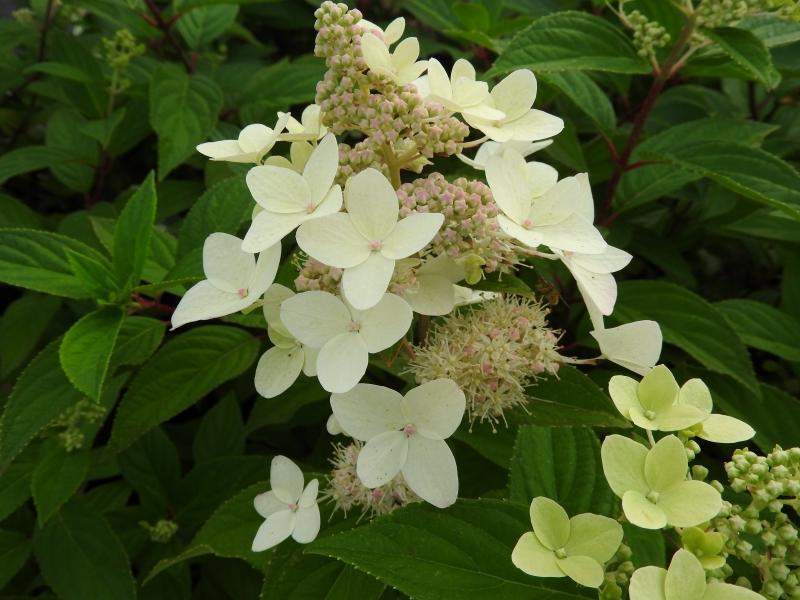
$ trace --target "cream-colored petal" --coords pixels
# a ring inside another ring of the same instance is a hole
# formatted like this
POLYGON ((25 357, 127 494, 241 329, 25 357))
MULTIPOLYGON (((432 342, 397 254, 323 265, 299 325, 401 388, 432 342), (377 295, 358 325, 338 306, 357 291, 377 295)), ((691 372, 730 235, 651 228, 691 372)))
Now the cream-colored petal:
POLYGON ((360 234, 353 224, 350 215, 343 213, 336 213, 306 221, 297 229, 296 240, 301 249, 314 258, 327 265, 339 268, 347 268, 356 266, 367 260, 372 252, 369 247, 369 241, 360 234))
POLYGON ((439 508, 445 508, 455 503, 458 495, 458 476, 456 462, 451 450, 443 440, 433 440, 417 434, 408 438, 408 449, 406 459, 401 469, 402 475, 410 489, 424 500, 439 508))
POLYGON ((342 301, 332 294, 321 291, 310 291, 298 294, 283 301, 280 310, 280 317, 281 321, 289 332, 302 343, 313 348, 321 348, 324 344, 335 336, 350 330, 351 317, 350 312, 342 301))
POLYGON ((527 532, 520 537, 513 549, 511 559, 514 565, 527 574, 538 577, 564 577, 565 573, 559 568, 554 552, 544 546, 532 532, 527 532))
POLYGON ((370 354, 380 352, 390 347, 403 338, 410 326, 413 318, 413 314, 407 302, 395 294, 384 294, 377 304, 368 310, 360 311, 354 316, 360 323, 360 333, 370 354))
POLYGON ((461 422, 466 408, 466 402, 464 393, 453 380, 441 378, 423 384, 408 391, 401 404, 405 418, 416 427, 418 432, 422 435, 436 439, 445 439, 453 435, 461 422))
POLYGON ((366 372, 369 354, 363 339, 357 332, 344 332, 330 339, 320 350, 317 359, 317 377, 323 388, 329 392, 342 393, 349 391, 359 382, 366 372))
POLYGON ((367 441, 385 431, 401 429, 406 423, 402 411, 402 395, 390 388, 371 384, 360 383, 346 393, 336 393, 332 394, 330 401, 334 416, 344 432, 355 439, 363 441, 367 441))
POLYGON ((402 431, 385 431, 370 439, 359 452, 356 468, 358 477, 365 486, 372 488, 381 486, 392 480, 400 471, 406 463, 409 450, 409 440, 402 431))

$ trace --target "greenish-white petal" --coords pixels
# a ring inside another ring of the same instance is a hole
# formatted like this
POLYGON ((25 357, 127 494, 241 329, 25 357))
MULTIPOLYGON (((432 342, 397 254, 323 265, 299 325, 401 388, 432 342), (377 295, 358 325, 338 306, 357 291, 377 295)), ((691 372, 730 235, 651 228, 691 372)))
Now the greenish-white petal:
POLYGON ((681 482, 661 492, 659 496, 658 505, 665 513, 669 524, 678 527, 688 527, 698 525, 711 519, 717 515, 722 507, 722 500, 719 492, 707 483, 692 480, 681 482))
POLYGON ((638 395, 639 401, 644 409, 658 412, 672 405, 677 401, 679 390, 680 389, 674 377, 668 368, 663 365, 656 365, 640 382, 638 388, 638 395))
POLYGON ((638 382, 630 377, 617 375, 610 379, 608 388, 609 394, 617 409, 625 418, 629 418, 629 412, 631 408, 640 406, 637 395, 638 382))
POLYGON ((713 414, 703 421, 699 436, 704 439, 718 443, 737 443, 751 439, 755 434, 755 430, 748 424, 738 419, 725 415, 713 414))
POLYGON ((573 516, 570 520, 570 537, 565 547, 568 556, 589 556, 600 563, 604 563, 612 558, 617 551, 623 538, 623 529, 618 521, 604 516, 588 513, 573 516))
POLYGON ((764 600, 764 597, 756 592, 743 587, 724 583, 710 583, 707 587, 702 600, 764 600))
POLYGON ((678 431, 689 428, 703 421, 708 414, 693 406, 675 404, 660 412, 657 416, 655 420, 660 431, 678 431))
POLYGON ((693 406, 701 410, 707 414, 711 412, 713 408, 713 403, 711 393, 707 386, 701 379, 693 378, 684 383, 679 392, 679 403, 681 404, 693 406))
POLYGON ((549 498, 541 496, 533 499, 530 506, 530 516, 535 534, 544 545, 552 550, 556 550, 564 547, 569 539, 570 535, 570 520, 565 510, 556 502, 549 498))
POLYGON ((597 588, 603 583, 604 577, 604 572, 601 564, 588 556, 569 556, 563 559, 558 559, 558 565, 565 574, 580 585, 593 588, 597 588))
POLYGON ((680 549, 674 555, 669 566, 665 580, 665 591, 668 600, 702 600, 706 586, 706 580, 705 571, 697 558, 690 552, 680 549))
POLYGON ((684 480, 688 469, 688 461, 683 443, 673 434, 660 439, 653 448, 649 451, 645 461, 645 477, 650 489, 660 492, 684 480))
POLYGON ((667 518, 665 512, 657 505, 652 502, 644 495, 636 491, 628 491, 622 497, 622 505, 624 514, 631 523, 639 527, 646 529, 660 529, 666 526, 667 522, 667 518))
POLYGON ((554 553, 543 545, 532 532, 527 532, 520 537, 512 552, 511 559, 514 565, 527 574, 538 577, 564 577, 565 575, 559 567, 554 553))
POLYGON ((644 465, 648 452, 646 447, 626 437, 614 434, 606 437, 602 444, 601 453, 602 463, 605 476, 612 490, 620 497, 628 490, 634 490, 646 495, 650 490, 644 476, 644 465))
POLYGON ((665 582, 667 571, 662 568, 651 566, 636 569, 631 578, 629 590, 630 600, 667 600, 665 593, 665 582))

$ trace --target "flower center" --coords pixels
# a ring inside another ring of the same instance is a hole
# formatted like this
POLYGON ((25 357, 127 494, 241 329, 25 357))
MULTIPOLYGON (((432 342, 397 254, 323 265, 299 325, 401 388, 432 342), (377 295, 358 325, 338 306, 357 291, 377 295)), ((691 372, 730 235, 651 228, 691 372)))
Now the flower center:
POLYGON ((369 249, 373 251, 380 251, 382 248, 382 241, 378 240, 374 240, 369 243, 369 249))
POLYGON ((316 207, 314 203, 313 202, 309 202, 306 206, 305 211, 309 214, 313 213, 316 207))
POLYGON ((411 435, 415 434, 417 430, 414 424, 409 423, 404 426, 404 427, 402 431, 407 436, 405 437, 410 437, 411 435))
POLYGON ((555 549, 555 554, 557 558, 562 559, 567 558, 567 553, 566 551, 563 547, 556 550, 555 549))
POLYGON ((651 503, 656 504, 660 498, 660 494, 656 491, 650 491, 647 495, 646 497, 651 503))
POLYGON ((245 288, 240 288, 237 290, 237 294, 241 297, 239 298, 245 298, 248 294, 248 290, 245 288))
POLYGON ((349 331, 354 332, 359 332, 361 327, 361 323, 359 321, 351 320, 348 326, 349 331))
POLYGON ((527 218, 522 222, 522 226, 526 229, 530 229, 533 227, 533 223, 531 219, 527 218))
POLYGON ((656 415, 655 411, 651 410, 647 410, 644 414, 647 419, 651 420, 655 419, 656 415))
POLYGON ((295 512, 297 511, 299 507, 298 504, 294 503, 290 503, 288 506, 291 511, 295 512))

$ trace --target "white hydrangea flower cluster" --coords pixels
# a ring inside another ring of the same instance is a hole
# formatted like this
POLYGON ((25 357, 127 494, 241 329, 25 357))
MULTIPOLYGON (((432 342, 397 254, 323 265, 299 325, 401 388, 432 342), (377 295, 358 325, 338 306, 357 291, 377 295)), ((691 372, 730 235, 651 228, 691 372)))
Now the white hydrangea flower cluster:
MULTIPOLYGON (((325 58, 329 70, 317 87, 317 103, 305 108, 299 120, 280 112, 274 126, 247 125, 237 139, 203 143, 197 149, 210 159, 253 164, 245 178, 255 203, 252 221, 243 239, 217 232, 207 238, 202 256, 205 279, 187 291, 174 313, 173 327, 262 307, 272 345, 258 362, 254 387, 265 397, 275 397, 289 388, 301 372, 315 377, 331 395, 332 427, 360 443, 355 472, 365 488, 378 490, 388 485, 410 490, 398 504, 419 498, 443 509, 458 499, 457 463, 446 441, 460 425, 466 411, 465 392, 450 378, 434 378, 403 394, 385 387, 361 383, 373 355, 404 341, 417 315, 449 315, 460 305, 481 302, 489 296, 458 284, 478 282, 486 268, 508 272, 521 261, 560 260, 574 276, 587 305, 603 357, 643 374, 657 363, 662 336, 656 323, 645 321, 605 330, 602 318, 612 313, 617 293, 613 273, 625 267, 632 256, 607 244, 593 223, 593 202, 587 173, 563 178, 549 165, 524 159, 564 129, 562 119, 535 108, 538 81, 529 69, 514 71, 493 87, 479 79, 468 61, 457 60, 449 74, 437 60, 419 60, 419 43, 413 36, 402 40, 405 22, 398 20, 383 31, 343 5, 325 2, 317 12, 317 55, 325 58), (327 287, 291 289, 275 284, 284 240, 291 236, 319 272, 329 272, 327 287), (435 155, 458 155, 487 182, 459 181, 455 189, 440 176, 422 191, 402 186, 403 173, 420 173, 435 155), (351 147, 336 138, 357 133, 364 140, 351 147), (477 232, 488 237, 461 244, 457 236, 475 236, 477 232), (478 148, 473 159, 462 155, 465 148, 478 148), (270 152, 288 148, 288 158, 270 152), (466 213, 473 222, 456 224, 466 213), (478 132, 473 141, 465 142, 471 131, 478 132)), ((256 508, 266 520, 253 546, 261 551, 290 536, 303 544, 313 540, 319 528, 316 480, 304 488, 301 471, 283 456, 273 464, 273 491, 256 499, 256 508)), ((541 373, 542 365, 522 361, 541 373)), ((520 321, 516 326, 527 328, 536 324, 520 321)))

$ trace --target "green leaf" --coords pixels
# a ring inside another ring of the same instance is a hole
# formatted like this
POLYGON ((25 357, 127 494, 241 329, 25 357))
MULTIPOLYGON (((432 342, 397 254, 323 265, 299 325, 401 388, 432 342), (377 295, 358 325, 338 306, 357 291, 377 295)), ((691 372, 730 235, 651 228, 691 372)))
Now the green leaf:
POLYGON ((111 359, 112 368, 125 365, 139 365, 146 361, 156 350, 160 345, 165 333, 166 326, 163 322, 153 318, 137 316, 128 316, 123 320, 111 359))
POLYGON ((75 387, 94 400, 99 400, 116 340, 120 330, 124 314, 120 307, 108 306, 96 310, 80 319, 65 334, 59 348, 59 356, 64 372, 75 387))
POLYGON ((245 84, 238 98, 237 105, 241 106, 240 117, 243 122, 255 122, 274 123, 277 110, 287 110, 294 105, 312 102, 315 96, 316 84, 324 76, 325 66, 320 60, 312 56, 307 56, 290 61, 286 60, 264 67, 255 73, 245 84), (273 93, 265 95, 263 89, 271 89, 273 93))
POLYGON ((496 61, 491 71, 495 75, 522 68, 531 69, 534 73, 585 70, 605 71, 619 73, 642 74, 649 73, 651 68, 645 59, 639 56, 626 35, 618 28, 601 18, 584 12, 562 11, 542 17, 513 37, 496 61))
POLYGON ((36 462, 32 452, 25 455, 0 474, 0 521, 2 521, 28 500, 31 495, 31 481, 36 462))
POLYGON ((263 520, 253 507, 253 498, 270 488, 266 482, 260 482, 252 485, 236 494, 217 509, 199 531, 190 544, 177 556, 160 561, 147 576, 148 581, 163 571, 185 560, 208 554, 230 558, 241 558, 258 570, 263 570, 267 564, 271 553, 253 553, 250 548, 254 537, 263 520))
POLYGON ((91 293, 73 272, 68 259, 67 250, 88 257, 95 261, 101 262, 105 260, 100 254, 85 244, 69 237, 50 232, 25 229, 0 229, 0 281, 13 285, 58 296, 73 298, 88 298, 91 293))
POLYGON ((618 509, 616 498, 606 482, 600 459, 600 444, 594 432, 587 428, 548 428, 532 426, 519 427, 511 463, 509 488, 511 501, 529 504, 534 497, 545 496, 558 502, 571 515, 588 512, 610 516, 614 516, 618 509))
POLYGON ((193 452, 196 464, 210 460, 217 457, 244 455, 245 444, 244 426, 239 405, 234 396, 229 394, 208 411, 200 422, 193 443, 193 452))
POLYGON ((222 232, 234 235, 238 233, 241 226, 251 215, 254 204, 243 177, 230 177, 215 184, 202 195, 188 213, 182 225, 178 239, 177 255, 184 258, 192 249, 201 248, 207 236, 214 232, 222 232))
MULTIPOLYGON (((690 144, 714 141, 759 146, 769 134, 777 130, 775 125, 748 120, 717 116, 708 118, 697 119, 667 127, 654 135, 649 136, 636 147, 630 162, 638 162, 665 152, 681 156, 685 147, 690 144)), ((651 164, 629 171, 623 175, 616 204, 623 209, 629 209, 671 194, 687 184, 703 176, 695 170, 677 168, 672 164, 651 164)))
POLYGON ((63 149, 44 146, 29 146, 12 150, 0 156, 0 184, 4 183, 9 179, 18 175, 46 168, 53 164, 59 163, 64 164, 76 161, 74 157, 63 149))
POLYGON ((800 22, 784 19, 773 13, 762 13, 747 17, 738 23, 737 27, 751 32, 762 41, 767 48, 773 48, 788 45, 800 41, 800 22))
POLYGON ((792 166, 779 158, 762 150, 736 143, 711 141, 698 143, 690 143, 674 149, 653 151, 651 158, 661 159, 683 168, 691 173, 712 179, 724 187, 756 201, 781 210, 796 220, 800 220, 800 175, 792 166))
POLYGON ((556 375, 546 377, 541 379, 527 390, 530 401, 528 405, 530 416, 520 417, 521 422, 545 426, 584 426, 627 427, 628 423, 621 417, 610 399, 600 387, 576 368, 569 366, 562 366, 556 375))
POLYGON ((607 395, 590 379, 574 367, 562 365, 557 376, 544 377, 526 391, 529 398, 527 412, 520 410, 505 414, 505 423, 495 428, 485 424, 477 424, 468 431, 460 430, 456 432, 455 437, 473 448, 486 458, 505 469, 509 468, 519 426, 534 425, 549 427, 569 427, 574 426, 597 427, 617 427, 626 428, 630 426, 620 415, 607 395))
POLYGON ((59 360, 58 349, 60 341, 56 339, 36 356, 21 374, 5 406, 0 424, 0 474, 4 471, 12 461, 42 429, 83 397, 71 384, 62 370, 59 360))
POLYGON ((613 132, 616 126, 616 117, 613 106, 607 94, 587 75, 579 71, 561 71, 541 74, 541 78, 566 96, 603 131, 607 133, 613 132))
POLYGON ((626 281, 619 284, 619 297, 614 314, 617 320, 621 322, 650 319, 657 321, 661 327, 665 341, 679 347, 711 371, 731 376, 757 396, 761 393, 747 352, 736 333, 718 311, 701 297, 686 289, 674 284, 657 281, 626 281))
MULTIPOLYGON (((233 3, 221 5, 201 7, 186 13, 178 20, 176 27, 178 31, 190 48, 195 49, 208 44, 221 35, 235 22, 239 7, 233 3)), ((177 11, 183 11, 185 2, 175 2, 177 11)))
POLYGON ((33 64, 24 71, 26 74, 33 73, 41 73, 81 83, 91 83, 93 80, 89 73, 75 66, 65 63, 52 61, 50 62, 41 62, 33 64))
POLYGON ((177 449, 169 437, 159 427, 151 430, 118 457, 120 471, 124 479, 132 486, 139 496, 140 504, 152 514, 160 517, 168 511, 173 493, 180 478, 181 470, 177 449))
POLYGON ((84 287, 91 292, 92 296, 100 300, 115 300, 120 287, 110 263, 103 257, 91 256, 72 251, 68 247, 65 251, 69 267, 84 287))
POLYGON ((386 586, 371 576, 341 562, 318 556, 304 554, 302 546, 281 546, 270 561, 264 577, 264 585, 259 600, 380 600, 386 586))
POLYGON ((759 209, 746 216, 721 226, 722 231, 738 236, 747 236, 792 243, 796 242, 800 233, 800 225, 796 220, 784 213, 765 209, 759 209))
POLYGON ((210 325, 198 327, 176 337, 163 346, 142 368, 133 379, 119 406, 112 431, 110 445, 114 451, 122 450, 152 428, 179 413, 226 381, 241 374, 254 362, 259 349, 259 342, 245 331, 233 327, 210 325))
POLYGON ((531 529, 527 506, 503 501, 483 499, 460 501, 448 509, 440 510, 427 505, 410 505, 375 520, 370 524, 311 542, 307 551, 339 559, 378 578, 385 583, 418 600, 518 600, 522 598, 540 598, 550 600, 574 600, 596 596, 597 591, 580 588, 569 580, 531 577, 514 567, 510 559, 511 552, 520 535, 531 529))
POLYGON ((125 290, 139 284, 148 253, 156 211, 157 201, 153 173, 151 172, 128 201, 116 222, 113 241, 113 266, 118 279, 125 290))
POLYGON ((0 530, 0 589, 4 589, 7 584, 24 565, 27 561, 32 551, 32 544, 28 536, 14 531, 0 530))
POLYGON ((769 352, 789 361, 800 361, 800 347, 797 342, 800 338, 800 322, 791 316, 765 303, 743 299, 733 299, 720 302, 714 304, 745 344, 752 347, 769 352))
POLYGON ((61 305, 61 300, 57 297, 33 293, 27 293, 9 304, 0 320, 0 338, 4 343, 0 345, 0 379, 4 379, 26 361, 38 344, 54 316, 61 305))
POLYGON ((77 490, 88 474, 91 461, 91 456, 88 448, 68 452, 58 444, 54 443, 47 445, 37 464, 32 476, 31 489, 34 502, 37 512, 37 521, 40 526, 44 525, 77 490))
POLYGON ((112 598, 116 600, 136 600, 136 588, 125 549, 108 524, 100 515, 74 500, 63 507, 43 528, 36 531, 34 538, 35 554, 45 581, 63 600, 85 600, 89 598, 112 598))
POLYGON ((630 547, 632 551, 632 555, 631 560, 637 568, 648 566, 666 567, 665 546, 665 539, 660 530, 654 530, 644 529, 629 523, 622 523, 624 531, 624 543, 630 547))
POLYGON ((81 132, 81 126, 87 121, 76 109, 64 108, 56 111, 51 115, 47 123, 46 134, 46 146, 69 154, 72 160, 64 162, 58 161, 50 164, 49 168, 57 180, 72 191, 84 194, 88 194, 92 188, 97 173, 94 166, 100 163, 100 149, 96 141, 81 132))
POLYGON ((196 145, 203 142, 213 128, 222 105, 222 92, 214 81, 202 75, 189 75, 174 64, 161 64, 154 72, 151 80, 149 97, 151 125, 158 135, 158 171, 159 179, 164 179, 169 172, 193 154, 196 145))
POLYGON ((754 34, 743 29, 732 27, 721 27, 710 30, 704 30, 704 34, 712 41, 730 58, 753 78, 760 82, 770 89, 775 88, 780 82, 781 76, 772 63, 770 52, 762 41, 754 34))
POLYGON ((175 518, 184 533, 194 533, 202 526, 220 505, 239 491, 264 479, 265 475, 269 470, 269 458, 264 456, 248 455, 213 458, 198 464, 179 481, 174 501, 175 518))
POLYGON ((17 199, 4 193, 0 192, 0 228, 16 228, 39 229, 42 225, 40 216, 33 210, 24 203, 17 199))

